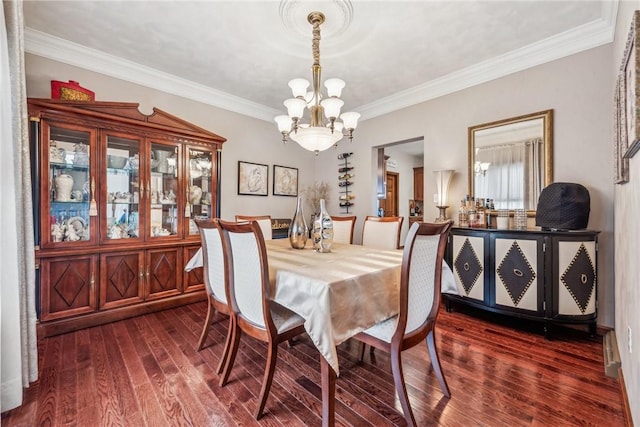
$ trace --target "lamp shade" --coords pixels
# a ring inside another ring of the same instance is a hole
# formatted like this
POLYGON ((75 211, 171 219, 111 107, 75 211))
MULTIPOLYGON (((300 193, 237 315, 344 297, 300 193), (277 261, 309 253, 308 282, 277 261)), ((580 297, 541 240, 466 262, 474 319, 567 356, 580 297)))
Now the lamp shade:
POLYGON ((357 122, 360 117, 360 113, 354 112, 346 112, 341 114, 340 118, 343 120, 345 130, 346 129, 355 129, 357 126, 357 122))
POLYGON ((284 101, 284 105, 288 108, 288 114, 292 119, 296 118, 298 119, 303 116, 304 108, 306 107, 306 103, 304 100, 297 98, 291 98, 284 101))
POLYGON ((340 110, 344 103, 345 102, 338 98, 329 98, 321 100, 321 104, 324 109, 325 116, 330 119, 336 119, 340 114, 340 110))
POLYGON ((326 127, 301 127, 296 132, 291 134, 290 137, 301 146, 305 149, 316 152, 323 151, 331 147, 343 137, 342 133, 332 132, 332 130, 326 127))
POLYGON ((294 97, 304 97, 310 84, 308 80, 301 78, 292 79, 288 84, 292 91, 294 97))
POLYGON ((434 172, 436 179, 437 194, 436 195, 436 206, 448 206, 448 192, 450 183, 455 170, 438 170, 434 172))
POLYGON ((327 80, 326 80, 324 84, 327 89, 327 93, 329 97, 335 97, 340 98, 342 89, 345 87, 345 83, 343 80, 336 78, 332 78, 327 80))
POLYGON ((274 119, 278 126, 279 131, 282 132, 289 132, 291 129, 292 121, 290 117, 286 115, 279 115, 274 118, 274 119))

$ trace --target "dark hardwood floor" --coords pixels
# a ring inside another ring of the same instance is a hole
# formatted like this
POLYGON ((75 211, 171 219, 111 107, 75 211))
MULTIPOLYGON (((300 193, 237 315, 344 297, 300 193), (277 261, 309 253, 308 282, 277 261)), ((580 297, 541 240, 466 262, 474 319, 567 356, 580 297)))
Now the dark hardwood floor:
MULTIPOLYGON (((281 346, 273 385, 264 416, 258 423, 252 417, 264 370, 266 345, 244 337, 228 386, 220 388, 216 371, 228 320, 218 321, 212 329, 205 349, 198 353, 195 349, 206 310, 205 302, 182 307, 45 339, 39 341, 40 379, 27 390, 24 405, 2 415, 2 426, 161 426, 165 425, 216 426, 251 425, 278 426, 316 426, 321 424, 320 377, 319 354, 307 336, 291 347, 281 346)), ((418 346, 403 353, 403 363, 412 405, 418 424, 424 426, 624 426, 619 382, 604 375, 601 337, 591 340, 585 331, 555 330, 553 339, 548 341, 540 331, 527 331, 524 323, 509 319, 488 322, 481 313, 473 313, 454 306, 453 313, 441 312, 436 333, 441 362, 452 394, 450 399, 444 398, 430 367, 426 346, 418 346)), ((376 351, 373 362, 368 351, 363 364, 357 362, 358 345, 348 341, 339 347, 341 376, 337 380, 336 424, 359 426, 405 425, 395 395, 389 360, 386 354, 376 351)))

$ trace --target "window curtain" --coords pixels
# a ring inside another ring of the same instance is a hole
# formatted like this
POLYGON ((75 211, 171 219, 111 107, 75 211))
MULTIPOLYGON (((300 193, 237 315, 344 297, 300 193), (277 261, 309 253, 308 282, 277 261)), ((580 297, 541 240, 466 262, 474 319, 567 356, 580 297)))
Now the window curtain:
POLYGON ((528 179, 525 183, 525 208, 532 210, 538 209, 537 208, 538 199, 542 189, 543 183, 543 172, 541 169, 542 162, 543 144, 542 138, 537 138, 525 142, 525 162, 524 166, 525 170, 524 175, 528 179))
POLYGON ((0 288, 1 330, 0 345, 1 411, 6 411, 22 404, 23 390, 38 376, 35 298, 35 269, 33 223, 31 195, 30 163, 24 59, 23 1, 3 1, 0 17, 3 25, 0 30, 0 198, 2 205, 0 212, 0 223, 2 227, 0 266, 2 273, 0 288))
POLYGON ((476 181, 480 184, 481 192, 477 193, 476 197, 489 194, 493 197, 495 209, 514 209, 523 207, 524 192, 523 183, 524 177, 525 147, 524 142, 478 148, 476 155, 476 161, 490 164, 486 172, 477 172, 476 181))
POLYGON ((490 194, 494 199, 495 209, 513 209, 522 208, 532 210, 536 209, 538 197, 542 187, 542 172, 537 165, 541 165, 542 147, 543 143, 541 138, 534 139, 499 145, 478 148, 476 155, 476 162, 489 163, 487 171, 476 171, 476 197, 491 197, 485 195, 490 194))

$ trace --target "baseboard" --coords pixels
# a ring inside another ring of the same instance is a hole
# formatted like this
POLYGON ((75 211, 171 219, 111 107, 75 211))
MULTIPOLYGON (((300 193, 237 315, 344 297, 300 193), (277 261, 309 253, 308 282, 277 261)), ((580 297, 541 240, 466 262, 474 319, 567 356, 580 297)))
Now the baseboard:
POLYGON ((623 413, 625 421, 625 427, 633 427, 633 421, 631 413, 631 410, 624 380, 624 377, 622 368, 619 368, 618 373, 618 380, 620 385, 621 391, 621 396, 623 408, 623 413))
POLYGON ((613 378, 617 378, 621 363, 615 331, 611 330, 603 336, 603 354, 605 374, 609 377, 613 378))

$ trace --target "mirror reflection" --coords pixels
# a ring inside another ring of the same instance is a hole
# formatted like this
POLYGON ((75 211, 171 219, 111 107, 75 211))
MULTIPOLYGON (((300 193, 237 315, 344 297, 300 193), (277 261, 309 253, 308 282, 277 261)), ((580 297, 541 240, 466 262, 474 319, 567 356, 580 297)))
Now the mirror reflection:
POLYGON ((541 190, 552 181, 552 109, 540 112, 470 127, 469 132, 469 193, 477 199, 492 199, 495 209, 518 209, 535 210, 541 190))

